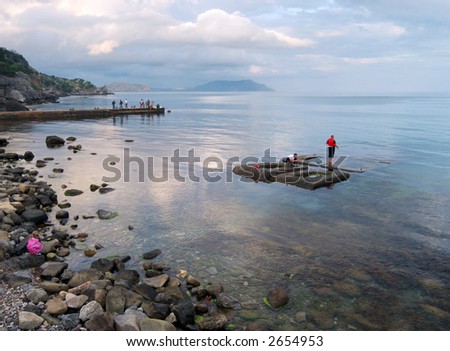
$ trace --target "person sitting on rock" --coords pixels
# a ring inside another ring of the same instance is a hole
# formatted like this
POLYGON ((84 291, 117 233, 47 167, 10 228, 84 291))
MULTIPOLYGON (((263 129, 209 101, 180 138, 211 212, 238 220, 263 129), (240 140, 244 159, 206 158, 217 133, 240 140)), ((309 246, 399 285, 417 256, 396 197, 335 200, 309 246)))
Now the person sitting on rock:
POLYGON ((288 156, 283 158, 282 161, 282 162, 286 163, 286 164, 291 166, 295 163, 299 162, 298 155, 297 153, 294 153, 288 156))

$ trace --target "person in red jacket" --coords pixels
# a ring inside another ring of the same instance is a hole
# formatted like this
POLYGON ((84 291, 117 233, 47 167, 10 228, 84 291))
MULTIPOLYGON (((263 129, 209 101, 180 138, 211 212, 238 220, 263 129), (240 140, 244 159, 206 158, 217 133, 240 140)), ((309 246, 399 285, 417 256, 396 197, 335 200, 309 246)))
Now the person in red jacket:
POLYGON ((327 139, 326 145, 328 150, 327 154, 328 158, 328 165, 329 169, 332 169, 333 165, 333 160, 336 148, 338 148, 338 145, 337 145, 333 135, 332 134, 328 140, 327 139))

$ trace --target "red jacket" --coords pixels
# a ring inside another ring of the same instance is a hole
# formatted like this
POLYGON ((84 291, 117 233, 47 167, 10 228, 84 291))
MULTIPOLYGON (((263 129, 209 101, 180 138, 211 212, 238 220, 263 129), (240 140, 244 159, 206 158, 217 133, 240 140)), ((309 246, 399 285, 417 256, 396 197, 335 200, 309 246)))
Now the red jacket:
POLYGON ((326 146, 332 147, 336 147, 336 145, 337 147, 336 142, 334 138, 329 138, 326 143, 328 145, 326 146))

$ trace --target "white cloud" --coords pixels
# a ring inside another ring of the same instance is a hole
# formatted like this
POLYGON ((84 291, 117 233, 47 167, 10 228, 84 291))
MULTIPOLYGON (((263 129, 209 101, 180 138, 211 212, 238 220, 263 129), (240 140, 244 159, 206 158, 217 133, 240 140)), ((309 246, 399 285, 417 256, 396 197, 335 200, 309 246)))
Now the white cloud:
POLYGON ((353 35, 376 36, 393 37, 397 37, 402 35, 406 33, 406 28, 400 26, 393 23, 385 22, 380 23, 358 23, 347 25, 347 26, 335 29, 329 29, 318 31, 315 35, 320 38, 332 37, 349 36, 353 35))
POLYGON ((311 40, 292 37, 271 29, 267 29, 260 27, 253 23, 246 17, 237 12, 231 14, 219 9, 211 9, 197 16, 196 22, 186 22, 170 27, 168 33, 168 39, 175 41, 193 45, 220 45, 234 47, 247 47, 250 45, 254 47, 306 47, 314 44, 311 40))
POLYGON ((89 50, 89 55, 93 55, 94 56, 104 54, 108 54, 112 52, 115 48, 119 46, 118 42, 114 40, 106 40, 104 41, 96 44, 92 44, 87 47, 91 50, 89 50))

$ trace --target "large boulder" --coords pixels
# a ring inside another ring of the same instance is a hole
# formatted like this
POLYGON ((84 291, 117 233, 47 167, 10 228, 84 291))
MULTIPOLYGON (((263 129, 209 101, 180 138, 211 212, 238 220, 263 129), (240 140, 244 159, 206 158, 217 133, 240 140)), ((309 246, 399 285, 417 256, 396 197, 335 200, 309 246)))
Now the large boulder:
POLYGON ((48 220, 48 218, 47 213, 42 210, 36 209, 27 209, 29 210, 25 210, 22 214, 22 218, 24 222, 29 222, 37 224, 41 224, 48 220))
POLYGON ((52 148, 54 148, 62 146, 65 144, 65 140, 57 136, 53 136, 47 136, 46 139, 46 143, 47 147, 52 148))

